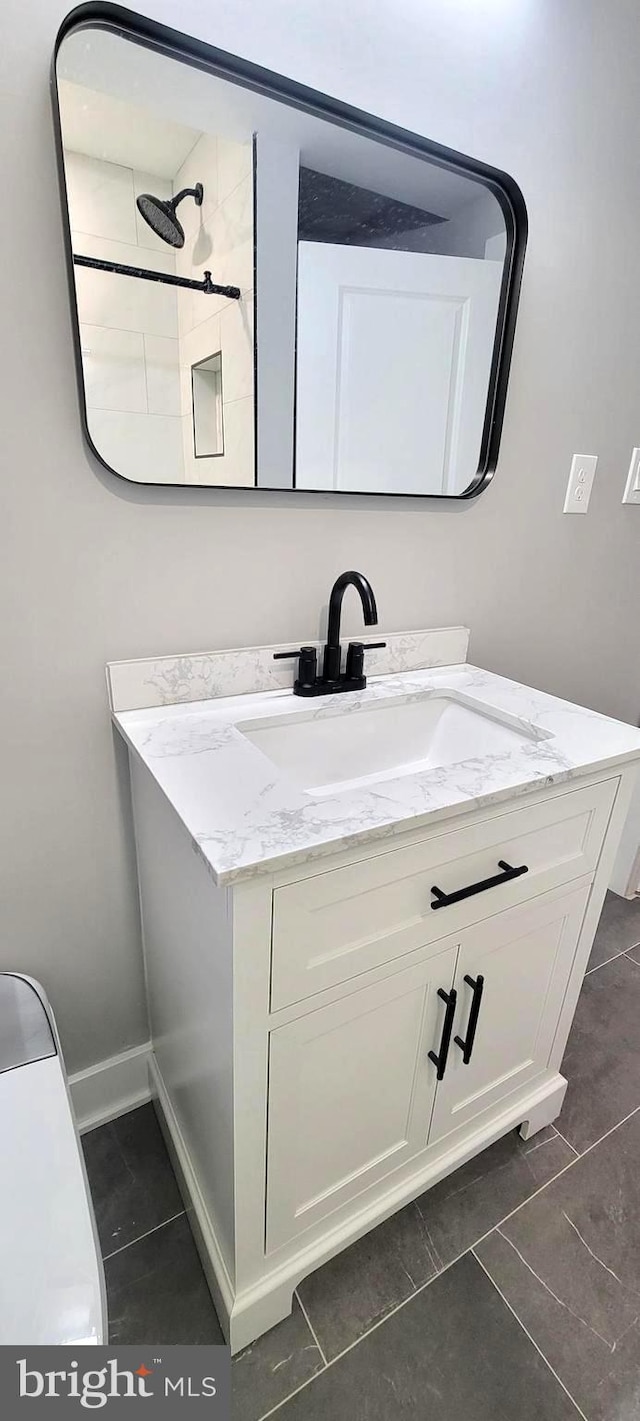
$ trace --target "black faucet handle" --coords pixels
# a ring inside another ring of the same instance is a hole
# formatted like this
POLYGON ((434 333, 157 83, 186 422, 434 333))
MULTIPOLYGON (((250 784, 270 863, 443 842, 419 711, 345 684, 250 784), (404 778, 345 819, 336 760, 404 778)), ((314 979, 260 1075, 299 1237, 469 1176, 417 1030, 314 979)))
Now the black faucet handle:
POLYGON ((292 651, 273 653, 273 660, 283 659, 287 659, 299 657, 308 657, 316 655, 316 648, 312 646, 304 646, 300 648, 292 651))
POLYGON ((364 653, 369 650, 374 649, 380 649, 386 646, 385 642, 372 643, 354 642, 350 642, 348 646, 346 664, 346 678, 350 680, 363 678, 364 674, 364 653))
POLYGON ((317 672, 317 649, 313 646, 303 646, 297 651, 274 653, 273 660, 298 658, 298 670, 297 683, 307 686, 315 683, 317 672))

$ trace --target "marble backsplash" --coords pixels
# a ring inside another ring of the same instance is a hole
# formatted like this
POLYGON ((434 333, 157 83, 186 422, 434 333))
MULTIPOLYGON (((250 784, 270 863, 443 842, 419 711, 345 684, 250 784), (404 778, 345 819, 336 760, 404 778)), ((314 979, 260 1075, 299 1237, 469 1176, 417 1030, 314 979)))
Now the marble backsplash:
MULTIPOLYGON (((274 651, 296 651, 296 643, 110 662, 107 666, 107 683, 111 710, 117 713, 160 706, 203 701, 223 697, 286 689, 292 687, 296 672, 296 660, 274 661, 274 651)), ((469 631, 464 626, 397 633, 376 633, 358 638, 364 642, 385 639, 385 648, 371 651, 366 657, 366 671, 369 676, 386 675, 465 663, 467 658, 469 631)), ((308 642, 320 651, 323 644, 308 642)))

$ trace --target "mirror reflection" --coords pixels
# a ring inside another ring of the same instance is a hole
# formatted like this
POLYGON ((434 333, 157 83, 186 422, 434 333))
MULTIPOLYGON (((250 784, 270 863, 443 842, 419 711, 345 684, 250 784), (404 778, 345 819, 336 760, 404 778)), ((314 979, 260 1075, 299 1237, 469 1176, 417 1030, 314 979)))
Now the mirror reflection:
POLYGON ((497 373, 492 367, 500 327, 501 293, 512 244, 497 191, 474 175, 394 145, 146 47, 108 28, 73 30, 62 42, 57 61, 58 93, 87 430, 94 449, 109 469, 134 482, 421 495, 461 495, 473 484, 485 454, 497 373))

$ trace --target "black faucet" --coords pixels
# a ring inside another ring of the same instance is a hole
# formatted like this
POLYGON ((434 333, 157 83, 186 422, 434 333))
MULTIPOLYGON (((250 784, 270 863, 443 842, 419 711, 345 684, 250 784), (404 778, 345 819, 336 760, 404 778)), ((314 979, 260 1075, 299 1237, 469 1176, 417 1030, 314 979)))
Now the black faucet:
POLYGON ((298 674, 294 682, 294 694, 307 697, 364 689, 367 681, 363 673, 365 650, 385 647, 385 642, 370 643, 350 642, 348 647, 345 673, 341 673, 340 623, 343 597, 347 587, 352 586, 358 591, 362 605, 365 626, 377 625, 378 616, 375 597, 369 581, 358 571, 346 571, 337 578, 330 595, 327 640, 324 650, 322 676, 317 676, 317 653, 315 647, 305 646, 298 651, 274 654, 274 659, 299 657, 298 674))
POLYGON ((340 626, 343 597, 347 587, 352 586, 358 591, 362 605, 364 622, 366 626, 376 625, 378 620, 377 608, 374 593, 368 580, 358 571, 348 571, 341 574, 334 584, 330 595, 329 604, 327 642, 324 650, 323 669, 323 680, 328 681, 336 681, 340 675, 341 659, 340 626))

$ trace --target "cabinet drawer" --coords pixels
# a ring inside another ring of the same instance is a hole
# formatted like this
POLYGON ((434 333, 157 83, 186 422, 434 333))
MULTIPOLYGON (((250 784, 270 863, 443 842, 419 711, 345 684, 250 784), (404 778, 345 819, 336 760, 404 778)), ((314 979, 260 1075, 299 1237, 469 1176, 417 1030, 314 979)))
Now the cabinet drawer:
POLYGON ((278 888, 274 892, 271 1005, 273 1011, 345 981, 555 887, 594 871, 617 789, 617 778, 545 800, 457 830, 445 831, 424 841, 278 888), (434 910, 433 884, 447 895, 501 875, 500 861, 514 867, 528 866, 526 873, 434 910))

